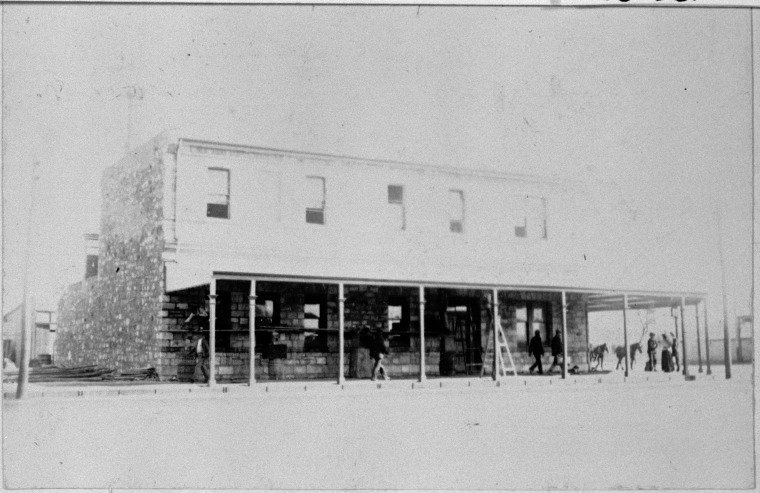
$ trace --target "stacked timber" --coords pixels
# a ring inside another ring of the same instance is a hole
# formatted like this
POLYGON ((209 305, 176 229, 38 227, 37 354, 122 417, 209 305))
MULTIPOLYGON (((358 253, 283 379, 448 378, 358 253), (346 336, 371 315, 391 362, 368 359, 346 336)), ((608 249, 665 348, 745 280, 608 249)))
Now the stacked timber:
MULTIPOLYGON (((119 371, 109 368, 100 367, 96 365, 69 367, 53 365, 45 365, 38 367, 30 367, 29 372, 29 383, 48 382, 71 382, 94 381, 120 381, 159 380, 159 375, 154 367, 119 371)), ((15 382, 18 378, 18 370, 5 370, 3 374, 3 382, 15 382)))
MULTIPOLYGON (((49 366, 33 367, 29 369, 29 383, 46 382, 80 381, 102 380, 104 376, 114 372, 114 369, 99 367, 95 365, 74 367, 63 367, 51 365, 49 366)), ((16 381, 18 378, 18 371, 4 371, 3 381, 16 381)))
POLYGON ((131 381, 142 380, 159 380, 159 376, 154 367, 148 367, 148 368, 128 370, 125 370, 118 373, 112 373, 104 376, 103 379, 106 380, 131 381))

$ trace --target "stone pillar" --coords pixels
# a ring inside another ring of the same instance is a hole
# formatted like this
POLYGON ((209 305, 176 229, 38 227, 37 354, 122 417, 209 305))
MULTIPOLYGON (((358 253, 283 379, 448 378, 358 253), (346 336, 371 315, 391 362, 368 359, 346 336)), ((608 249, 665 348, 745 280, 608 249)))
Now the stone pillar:
POLYGON ((256 382, 255 377, 255 343, 256 299, 257 299, 256 292, 256 281, 252 279, 250 283, 249 300, 249 380, 249 386, 253 386, 256 382))

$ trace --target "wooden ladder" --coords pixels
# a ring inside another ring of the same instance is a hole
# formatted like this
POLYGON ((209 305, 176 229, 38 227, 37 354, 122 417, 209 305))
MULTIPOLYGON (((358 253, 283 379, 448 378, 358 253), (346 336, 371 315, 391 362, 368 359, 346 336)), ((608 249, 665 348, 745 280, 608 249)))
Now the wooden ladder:
POLYGON ((517 377, 517 373, 506 336, 501 326, 501 321, 497 318, 495 325, 497 328, 497 342, 498 350, 493 352, 492 347, 493 334, 492 330, 487 330, 487 342, 483 357, 483 364, 481 369, 480 376, 483 377, 488 369, 492 369, 494 354, 497 359, 496 374, 493 379, 499 379, 507 376, 507 372, 511 371, 517 377), (505 350, 510 366, 506 368, 504 355, 505 350))

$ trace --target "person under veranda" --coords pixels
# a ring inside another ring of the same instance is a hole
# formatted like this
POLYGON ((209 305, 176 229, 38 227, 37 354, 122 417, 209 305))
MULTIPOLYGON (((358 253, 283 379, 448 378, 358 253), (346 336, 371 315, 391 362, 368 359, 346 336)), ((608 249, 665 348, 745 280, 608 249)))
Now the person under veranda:
MULTIPOLYGON (((204 335, 201 333, 191 342, 191 346, 188 355, 195 359, 195 367, 192 382, 208 383, 209 377, 209 346, 204 335)), ((188 340, 192 338, 192 336, 188 336, 188 340)))
POLYGON ((379 375, 385 380, 390 380, 382 363, 383 359, 389 354, 389 341, 388 336, 381 331, 377 331, 373 336, 370 348, 370 357, 374 360, 374 364, 372 372, 371 380, 375 381, 379 375))
POLYGON ((555 366, 560 366, 559 359, 563 352, 563 343, 561 337, 560 331, 558 329, 551 341, 551 353, 553 357, 553 361, 548 371, 549 374, 552 374, 555 366))
POLYGON ((650 336, 647 342, 647 347, 648 361, 647 368, 649 368, 649 371, 657 372, 656 365, 657 367, 656 355, 656 351, 658 347, 658 343, 655 337, 655 333, 650 333, 650 336))
POLYGON ((538 367, 538 373, 543 375, 543 371, 541 358, 544 353, 543 343, 540 336, 540 331, 536 330, 534 337, 530 341, 528 351, 535 359, 535 363, 529 368, 529 372, 532 374, 535 368, 538 367))
POLYGON ((198 307, 183 323, 188 326, 194 319, 198 324, 198 328, 200 331, 197 338, 193 342, 188 354, 195 358, 195 368, 192 382, 198 382, 207 383, 209 379, 209 368, 210 364, 209 359, 210 353, 209 346, 203 331, 208 330, 209 315, 208 310, 204 307, 198 307))

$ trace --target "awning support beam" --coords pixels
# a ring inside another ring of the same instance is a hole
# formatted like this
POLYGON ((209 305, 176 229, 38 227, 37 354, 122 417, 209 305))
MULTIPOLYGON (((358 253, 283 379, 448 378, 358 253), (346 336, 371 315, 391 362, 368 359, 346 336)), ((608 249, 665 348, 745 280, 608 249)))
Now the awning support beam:
POLYGON ((628 294, 623 294, 623 318, 624 340, 625 366, 625 377, 629 377, 629 349, 627 333, 627 318, 628 298, 628 294))
POLYGON ((685 322, 684 318, 685 302, 685 298, 681 297, 680 309, 681 319, 681 331, 682 353, 683 376, 689 377, 688 363, 686 347, 685 332, 685 322))
POLYGON ((699 305, 695 305, 695 310, 696 332, 697 347, 698 355, 698 373, 703 373, 702 360, 701 343, 699 325, 699 305))
POLYGON ((492 293, 493 300, 492 307, 494 328, 493 333, 493 345, 494 349, 493 366, 493 380, 497 380, 500 372, 504 372, 506 375, 504 368, 499 368, 501 348, 499 345, 498 329, 499 331, 498 325, 500 322, 498 311, 499 308, 498 303, 498 292, 495 288, 492 293))
POLYGON ((253 386, 256 382, 255 375, 255 337, 256 315, 256 279, 250 281, 249 302, 249 386, 253 386))
POLYGON ((706 363, 707 367, 706 374, 708 375, 712 375, 711 366, 710 356, 709 333, 708 323, 707 312, 708 314, 707 305, 707 298, 705 298, 703 302, 705 334, 704 336, 705 338, 706 363))
POLYGON ((425 306, 426 302, 425 297, 425 287, 421 285, 419 287, 419 316, 420 338, 419 344, 420 346, 420 358, 419 381, 423 383, 426 379, 425 364, 426 366, 425 357, 425 306))
POLYGON ((345 366, 344 349, 345 335, 344 337, 345 329, 345 306, 344 283, 338 283, 338 290, 339 312, 339 353, 338 384, 342 386, 345 382, 345 366))
POLYGON ((561 295, 562 313, 562 367, 562 379, 566 379, 567 371, 567 311, 568 307, 566 297, 566 292, 562 291, 561 295))
POLYGON ((216 279, 212 278, 210 282, 209 307, 209 369, 208 384, 210 387, 216 385, 216 374, 215 370, 216 364, 216 315, 217 293, 217 288, 216 279))

